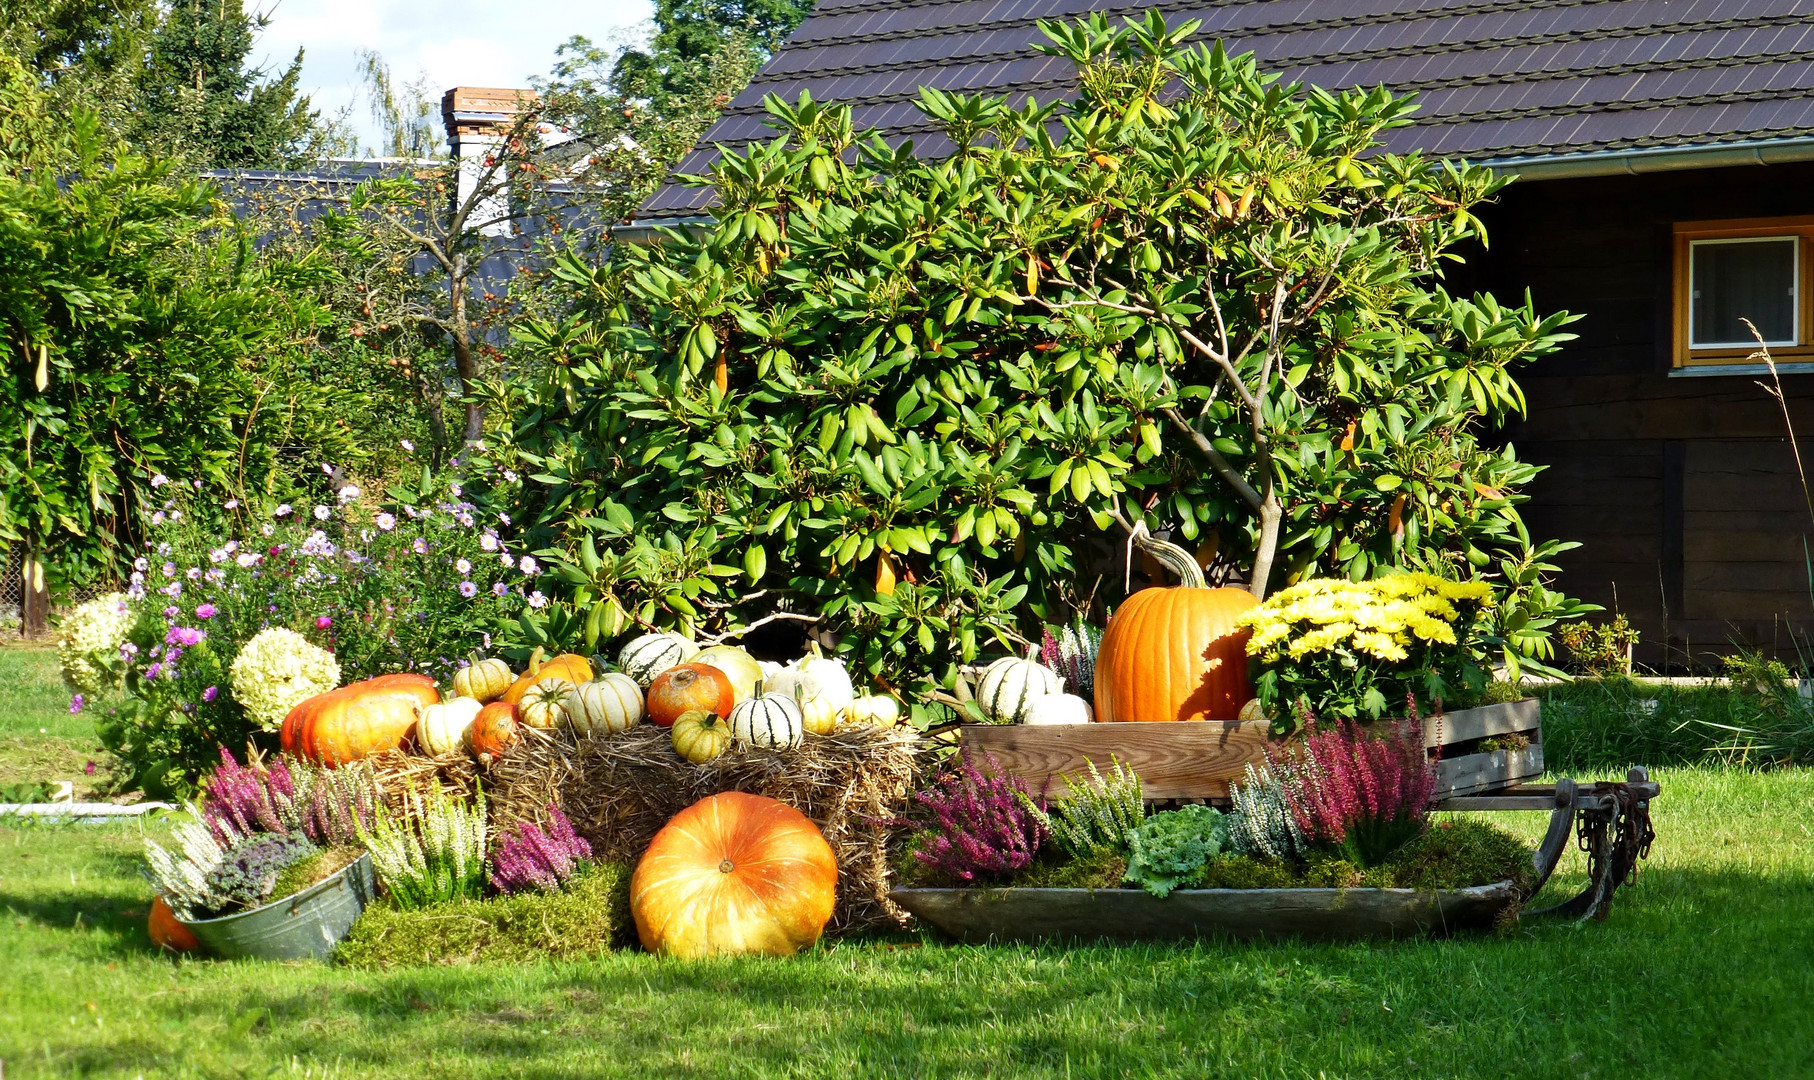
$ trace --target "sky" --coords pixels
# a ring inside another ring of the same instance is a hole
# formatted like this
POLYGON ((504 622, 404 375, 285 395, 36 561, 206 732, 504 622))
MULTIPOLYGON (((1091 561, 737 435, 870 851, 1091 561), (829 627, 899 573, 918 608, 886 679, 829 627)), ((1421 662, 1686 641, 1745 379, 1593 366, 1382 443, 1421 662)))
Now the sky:
POLYGON ((265 11, 270 20, 253 53, 268 70, 282 70, 299 47, 306 49, 301 86, 325 116, 352 105, 349 121, 366 145, 376 140, 377 131, 359 88, 357 52, 363 48, 378 51, 389 63, 397 82, 408 82, 425 72, 435 95, 454 86, 519 87, 551 68, 556 48, 577 33, 602 43, 641 33, 654 10, 650 0, 600 0, 531 4, 473 0, 266 0, 262 6, 248 3, 248 9, 265 11))

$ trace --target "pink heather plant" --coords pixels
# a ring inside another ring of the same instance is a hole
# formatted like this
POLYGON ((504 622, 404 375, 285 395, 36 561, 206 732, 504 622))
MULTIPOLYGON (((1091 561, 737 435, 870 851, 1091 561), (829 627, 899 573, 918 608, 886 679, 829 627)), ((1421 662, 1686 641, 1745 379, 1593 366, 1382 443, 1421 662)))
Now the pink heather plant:
POLYGON ((956 769, 939 775, 931 789, 914 793, 913 799, 928 815, 921 846, 913 853, 918 860, 945 878, 968 882, 981 878, 1000 878, 1028 865, 1048 834, 1038 812, 1045 811, 1044 799, 1034 800, 1022 779, 1008 775, 993 755, 987 755, 988 774, 977 768, 966 748, 956 769))
POLYGON ((579 860, 591 858, 592 852, 589 843, 578 835, 557 804, 550 803, 547 808, 549 822, 547 832, 532 822, 523 822, 495 848, 492 858, 491 884, 501 893, 508 894, 537 890, 553 892, 563 887, 572 876, 579 860))
POLYGON ((1422 725, 1414 720, 1396 723, 1379 722, 1368 729, 1349 721, 1314 729, 1292 750, 1282 754, 1268 750, 1268 768, 1279 783, 1298 833, 1310 844, 1343 848, 1363 865, 1375 865, 1423 830, 1434 795, 1435 769, 1426 759, 1422 725))

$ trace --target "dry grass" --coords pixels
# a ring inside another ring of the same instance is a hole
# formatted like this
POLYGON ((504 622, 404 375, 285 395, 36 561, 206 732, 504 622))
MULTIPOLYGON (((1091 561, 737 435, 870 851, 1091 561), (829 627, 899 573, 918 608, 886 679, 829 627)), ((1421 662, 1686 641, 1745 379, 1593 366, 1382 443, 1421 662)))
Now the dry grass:
POLYGON ((831 846, 840 868, 838 903, 830 928, 832 933, 906 925, 907 914, 887 899, 891 871, 890 846, 922 762, 924 743, 909 729, 864 727, 808 739, 798 750, 774 751, 738 746, 703 766, 686 762, 674 751, 667 729, 643 725, 618 735, 579 738, 567 732, 532 731, 499 761, 484 769, 469 760, 452 757, 433 759, 393 752, 373 759, 388 793, 433 782, 464 796, 481 784, 491 806, 494 828, 541 818, 548 803, 558 803, 599 858, 634 865, 656 832, 680 810, 712 794, 731 790, 759 794, 792 805, 816 823, 831 846))

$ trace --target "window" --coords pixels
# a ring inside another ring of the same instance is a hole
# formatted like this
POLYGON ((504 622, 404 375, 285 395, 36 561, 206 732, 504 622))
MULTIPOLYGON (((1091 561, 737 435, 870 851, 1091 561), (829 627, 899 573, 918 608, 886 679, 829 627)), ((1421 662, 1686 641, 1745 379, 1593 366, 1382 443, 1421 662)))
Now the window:
POLYGON ((1758 347, 1746 322, 1754 325, 1777 360, 1795 362, 1814 361, 1814 307, 1807 295, 1810 270, 1814 268, 1814 217, 1682 223, 1675 227, 1676 332, 1675 365, 1680 368, 1747 364, 1758 347))

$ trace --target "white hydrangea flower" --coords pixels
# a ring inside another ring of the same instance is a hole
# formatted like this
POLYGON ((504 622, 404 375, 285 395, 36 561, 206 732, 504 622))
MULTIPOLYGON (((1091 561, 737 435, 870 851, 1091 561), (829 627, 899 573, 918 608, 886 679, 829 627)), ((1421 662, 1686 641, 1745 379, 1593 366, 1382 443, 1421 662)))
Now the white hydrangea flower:
POLYGON ((63 678, 69 689, 82 694, 91 695, 117 683, 117 677, 110 665, 95 662, 96 654, 111 658, 117 656, 133 621, 124 593, 111 593, 78 605, 62 621, 58 653, 63 678))
POLYGON ((340 669, 333 655, 312 644, 300 635, 288 629, 273 627, 262 631, 247 642, 231 665, 232 685, 235 699, 244 706, 249 716, 267 730, 277 730, 290 710, 308 698, 335 688, 340 681, 340 669))

